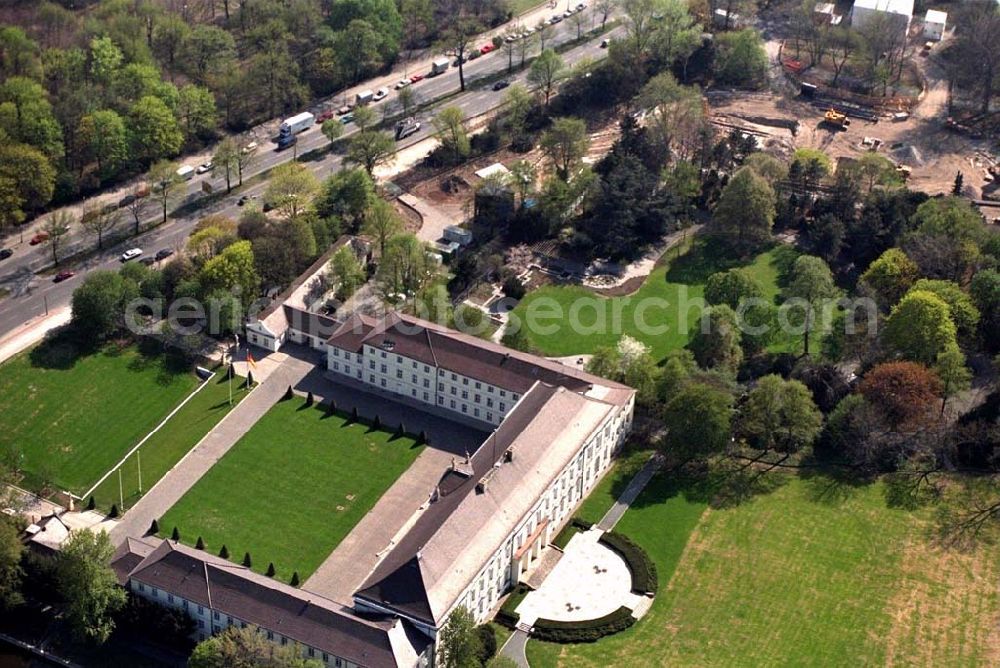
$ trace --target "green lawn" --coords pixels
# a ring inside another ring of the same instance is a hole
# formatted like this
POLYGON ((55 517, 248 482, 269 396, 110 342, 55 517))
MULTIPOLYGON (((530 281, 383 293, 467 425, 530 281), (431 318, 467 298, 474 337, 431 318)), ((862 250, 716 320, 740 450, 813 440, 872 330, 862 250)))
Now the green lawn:
MULTIPOLYGON (((563 356, 592 353, 599 347, 613 346, 626 333, 649 346, 654 359, 659 360, 671 351, 684 347, 689 341, 689 332, 698 324, 705 280, 713 273, 738 265, 725 253, 698 240, 690 251, 655 269, 635 294, 624 297, 604 298, 581 286, 545 286, 527 295, 512 312, 526 328, 528 340, 546 356, 563 356)), ((764 287, 769 297, 775 298, 778 292, 778 269, 775 264, 777 252, 773 249, 757 255, 747 266, 764 287)), ((782 335, 771 349, 781 351, 794 345, 794 340, 782 335)))
POLYGON ((557 645, 530 641, 527 654, 532 668, 559 666, 821 666, 910 665, 963 666, 997 665, 1000 655, 998 636, 1000 560, 996 546, 968 553, 944 552, 928 544, 927 521, 930 513, 887 509, 880 484, 842 490, 822 476, 809 480, 789 477, 775 490, 731 509, 710 509, 701 496, 664 478, 655 479, 616 528, 641 544, 657 563, 661 589, 648 615, 627 632, 587 645, 557 645))
POLYGON ((188 366, 159 355, 145 357, 134 347, 118 348, 112 344, 93 354, 78 356, 69 344, 57 342, 43 344, 0 365, 0 450, 15 449, 20 452, 25 486, 37 490, 45 487, 83 493, 168 414, 197 384, 197 379, 188 366))
MULTIPOLYGON (((142 472, 143 491, 148 492, 152 485, 160 479, 230 411, 229 388, 224 372, 220 372, 173 416, 166 424, 143 444, 140 452, 142 472)), ((125 509, 133 507, 141 496, 139 489, 139 460, 134 454, 122 467, 122 485, 125 509)), ((113 504, 120 504, 119 483, 118 475, 112 475, 93 492, 98 507, 107 510, 113 504)), ((233 407, 247 394, 243 378, 235 377, 232 382, 233 407)))
POLYGON ((194 545, 200 535, 214 554, 225 544, 233 561, 241 561, 245 552, 251 553, 254 570, 264 572, 273 561, 279 578, 287 581, 296 570, 303 581, 317 568, 423 449, 410 438, 395 438, 392 434, 359 424, 349 424, 344 416, 325 416, 321 408, 304 408, 302 399, 279 402, 265 414, 235 446, 199 480, 159 522, 161 535, 169 536, 175 526, 179 528, 183 542, 194 545))
POLYGON ((628 484, 648 460, 652 453, 650 450, 636 450, 626 453, 614 461, 612 467, 588 495, 575 514, 579 518, 594 524, 600 521, 618 498, 628 484))

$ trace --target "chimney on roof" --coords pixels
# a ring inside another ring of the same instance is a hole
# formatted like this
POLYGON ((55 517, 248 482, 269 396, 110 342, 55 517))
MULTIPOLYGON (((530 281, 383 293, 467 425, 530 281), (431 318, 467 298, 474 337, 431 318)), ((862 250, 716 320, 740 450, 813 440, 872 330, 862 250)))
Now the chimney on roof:
POLYGON ((451 470, 456 470, 457 466, 457 462, 454 456, 451 459, 451 470))
POLYGON ((465 464, 470 464, 470 455, 468 450, 466 448, 465 453, 465 464))

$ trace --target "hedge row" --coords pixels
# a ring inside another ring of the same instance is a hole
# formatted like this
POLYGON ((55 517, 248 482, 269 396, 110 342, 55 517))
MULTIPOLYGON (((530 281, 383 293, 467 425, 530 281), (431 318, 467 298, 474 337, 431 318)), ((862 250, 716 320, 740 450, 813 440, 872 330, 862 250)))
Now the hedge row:
POLYGON ((558 621, 541 618, 535 621, 532 631, 532 637, 541 640, 550 642, 565 643, 595 642, 601 638, 628 629, 635 621, 629 608, 623 606, 603 617, 597 619, 581 621, 558 621))
POLYGON ((658 583, 656 566, 642 548, 627 537, 621 534, 613 532, 605 532, 598 541, 620 554, 626 563, 630 571, 632 579, 632 592, 639 595, 656 594, 658 583))
POLYGON ((496 613, 494 620, 495 622, 511 630, 515 630, 520 618, 519 614, 515 612, 502 609, 496 613))

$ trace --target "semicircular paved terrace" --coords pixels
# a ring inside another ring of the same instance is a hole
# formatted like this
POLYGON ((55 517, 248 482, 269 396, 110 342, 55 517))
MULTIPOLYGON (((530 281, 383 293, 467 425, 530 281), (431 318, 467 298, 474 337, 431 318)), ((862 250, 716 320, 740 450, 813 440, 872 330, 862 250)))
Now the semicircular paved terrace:
POLYGON ((517 608, 521 623, 530 626, 539 618, 561 621, 582 621, 600 618, 624 606, 634 610, 642 605, 647 598, 631 593, 631 575, 627 565, 620 555, 598 541, 603 532, 596 529, 574 535, 567 545, 564 554, 538 589, 528 594, 517 608))

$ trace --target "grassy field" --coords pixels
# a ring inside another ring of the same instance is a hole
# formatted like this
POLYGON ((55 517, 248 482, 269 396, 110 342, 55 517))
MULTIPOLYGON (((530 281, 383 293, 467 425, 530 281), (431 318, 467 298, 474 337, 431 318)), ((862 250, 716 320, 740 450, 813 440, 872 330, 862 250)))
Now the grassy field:
MULTIPOLYGON (((141 458, 143 490, 148 491, 154 483, 161 478, 231 410, 229 402, 229 388, 224 372, 218 374, 176 413, 164 426, 142 445, 140 454, 141 458)), ((122 488, 124 492, 124 508, 130 508, 140 499, 137 456, 133 455, 122 467, 122 488)), ((98 507, 107 510, 111 505, 120 503, 118 475, 112 475, 93 492, 98 507)), ((247 393, 243 378, 235 377, 232 382, 233 392, 233 408, 247 393)))
POLYGON ((251 553, 254 570, 265 572, 269 562, 274 562, 278 577, 287 582, 295 570, 303 581, 315 570, 419 454, 422 448, 409 438, 397 438, 385 431, 372 431, 362 424, 350 424, 341 416, 326 416, 320 408, 304 408, 301 398, 280 402, 267 412, 235 446, 160 520, 161 535, 169 536, 175 526, 180 530, 182 541, 193 545, 201 535, 210 551, 216 554, 225 543, 233 561, 241 561, 245 552, 251 553))
MULTIPOLYGON (((649 346, 654 359, 660 360, 671 351, 684 347, 690 339, 689 332, 699 321, 705 281, 711 274, 737 265, 724 253, 697 241, 689 252, 655 269, 635 294, 624 297, 602 297, 581 286, 545 286, 527 295, 512 313, 527 325, 528 339, 546 356, 562 356, 593 353, 598 347, 613 346, 626 333, 649 346), (545 318, 549 310, 562 316, 558 318, 545 318), (536 326, 531 325, 533 313, 536 326)), ((770 250, 756 256, 747 267, 772 299, 778 294, 778 268, 775 264, 776 251, 770 250)), ((771 348, 776 351, 791 349, 796 340, 782 335, 771 348)))
POLYGON ((631 480, 647 461, 653 452, 647 450, 636 450, 625 454, 614 462, 612 467, 598 484, 590 493, 574 515, 593 524, 600 521, 611 507, 631 480))
POLYGON ((25 473, 24 485, 36 490, 46 487, 82 493, 92 485, 196 387, 198 381, 188 365, 177 363, 161 355, 144 356, 134 347, 120 348, 110 345, 96 353, 80 356, 66 343, 42 344, 0 365, 0 449, 16 448, 21 453, 21 466, 25 473))
POLYGON ((638 666, 859 666, 863 665, 962 666, 996 665, 1000 659, 1000 597, 996 583, 1000 577, 1000 561, 995 546, 968 553, 944 552, 928 544, 928 513, 887 509, 880 485, 844 489, 821 476, 808 480, 789 477, 773 491, 731 509, 711 509, 701 494, 663 478, 655 479, 616 528, 641 543, 658 564, 661 590, 647 616, 627 632, 588 645, 564 646, 531 641, 527 654, 532 667, 633 665, 638 666))

